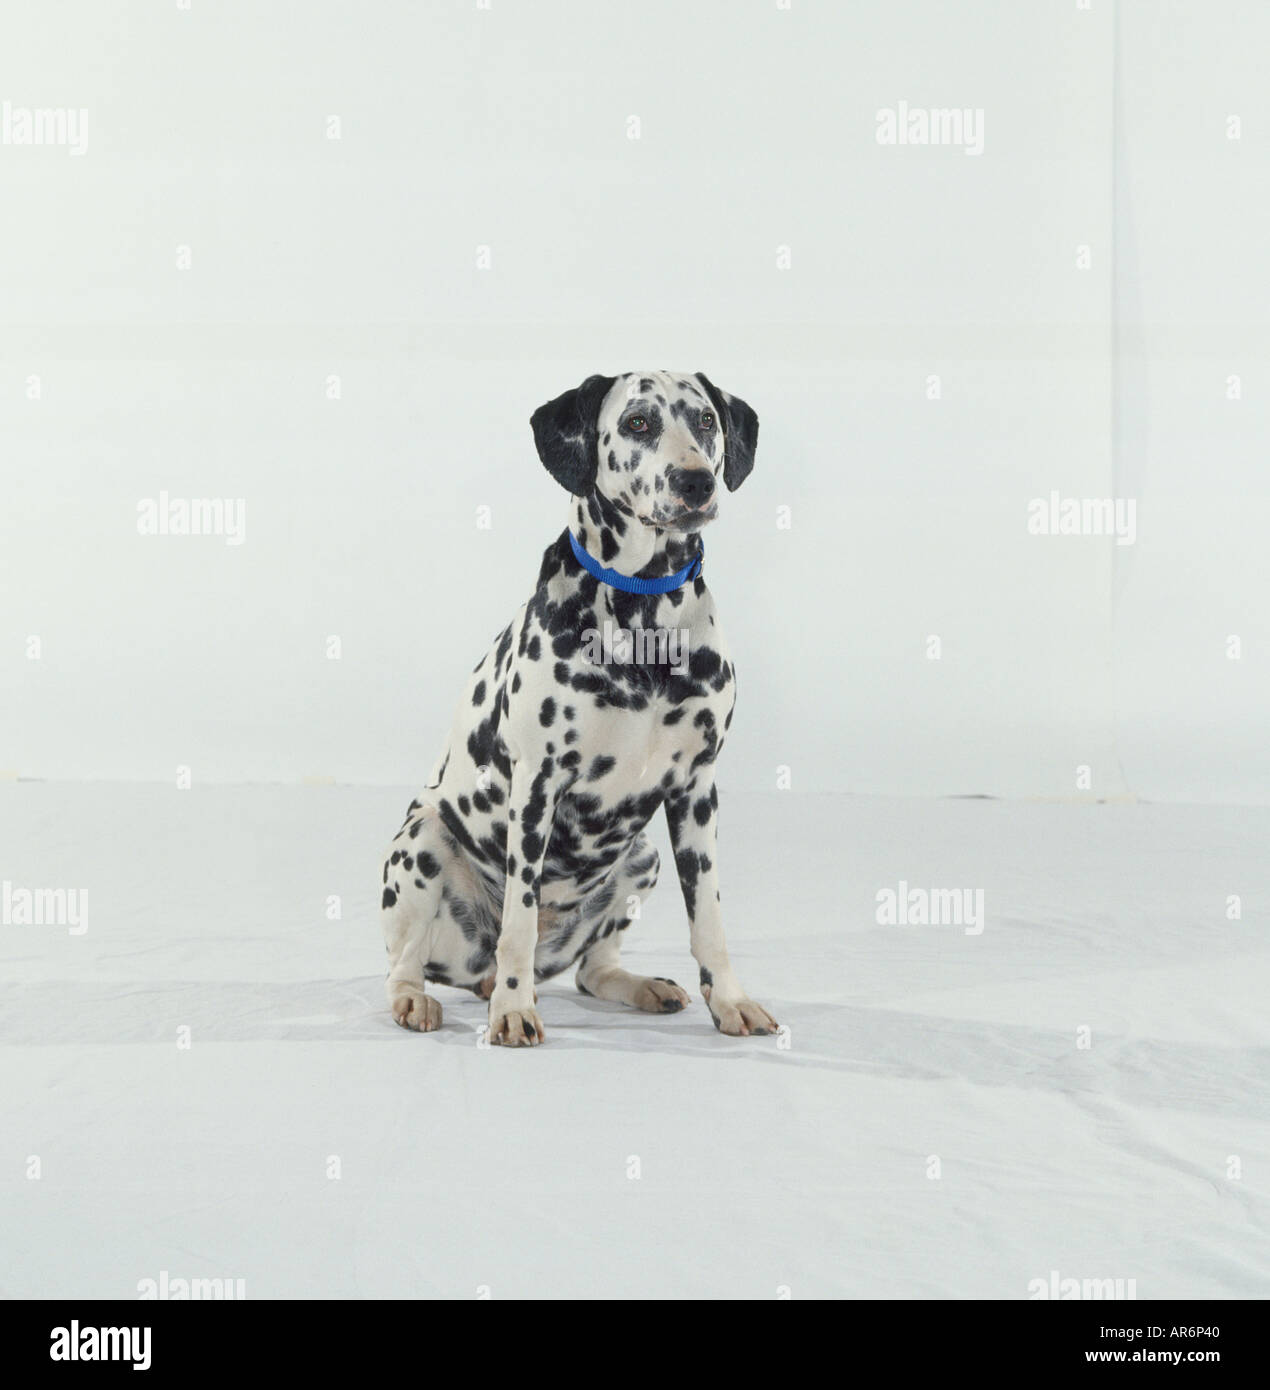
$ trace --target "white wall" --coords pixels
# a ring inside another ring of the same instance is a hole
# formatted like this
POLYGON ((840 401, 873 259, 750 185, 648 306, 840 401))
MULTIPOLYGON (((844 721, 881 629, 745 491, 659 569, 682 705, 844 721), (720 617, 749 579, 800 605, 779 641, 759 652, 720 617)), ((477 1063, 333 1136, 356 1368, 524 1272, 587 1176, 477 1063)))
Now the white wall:
POLYGON ((1270 467, 1270 345, 1270 265, 1266 251, 1270 196, 1270 89, 1264 66, 1270 47, 1270 7, 1258 3, 1122 0, 1119 16, 1116 305, 1119 333, 1116 452, 1119 488, 1140 498, 1141 540, 1117 556, 1115 627, 1117 732, 1126 774, 1139 795, 1154 799, 1263 802, 1270 798, 1270 467), (1239 638, 1239 660, 1227 655, 1230 637, 1239 638), (1238 399, 1228 382, 1238 376, 1238 399))
MULTIPOLYGON (((740 666, 741 702, 724 776, 734 785, 770 789, 786 764, 799 791, 1123 795, 1114 729, 1146 783, 1166 796, 1194 794, 1174 737, 1207 725, 1215 681, 1241 681, 1222 707, 1245 732, 1268 688, 1264 664, 1201 673, 1195 646, 1161 644, 1192 543, 1159 494, 1187 495, 1214 525, 1241 525, 1192 494, 1215 477, 1246 501, 1262 404, 1224 405, 1219 330, 1201 348, 1215 387, 1179 426, 1176 381, 1162 373, 1112 412, 1113 17, 1111 4, 904 3, 553 3, 200 4, 190 10, 83 2, 22 10, 7 23, 0 101, 88 108, 88 151, 0 145, 7 217, 0 223, 0 285, 10 325, 1 339, 0 768, 32 777, 169 779, 186 763, 198 779, 419 781, 429 769, 465 674, 529 590, 541 551, 564 523, 566 503, 532 453, 530 411, 589 372, 661 365, 703 370, 757 407, 763 428, 756 472, 709 534, 709 570, 740 666), (1116 442, 1121 480, 1161 471, 1138 545, 1027 533, 1029 498, 1110 493, 1116 442), (137 535, 137 503, 159 495, 245 499, 246 542, 137 535), (899 103, 984 110, 984 151, 878 145, 876 112, 899 103)), ((1220 136, 1227 92, 1210 82, 1217 140, 1184 147, 1201 196, 1169 192, 1170 124, 1151 116, 1151 79, 1123 59, 1121 174, 1136 173, 1128 211, 1156 237, 1119 256, 1117 296, 1175 296, 1143 314, 1174 336, 1143 343, 1158 356, 1197 320, 1238 325, 1247 384, 1265 382, 1253 332, 1266 287, 1208 320, 1184 238, 1161 229, 1188 215, 1193 237, 1264 208, 1262 119, 1235 151, 1220 136)), ((1215 624, 1254 635, 1263 618, 1225 530, 1215 624)), ((1255 264, 1248 222, 1209 250, 1228 289, 1255 264)), ((1225 59, 1193 5, 1176 45, 1225 59)), ((1266 105, 1250 42, 1238 57, 1251 118, 1266 105)), ((1131 5, 1124 42, 1174 50, 1131 5)))

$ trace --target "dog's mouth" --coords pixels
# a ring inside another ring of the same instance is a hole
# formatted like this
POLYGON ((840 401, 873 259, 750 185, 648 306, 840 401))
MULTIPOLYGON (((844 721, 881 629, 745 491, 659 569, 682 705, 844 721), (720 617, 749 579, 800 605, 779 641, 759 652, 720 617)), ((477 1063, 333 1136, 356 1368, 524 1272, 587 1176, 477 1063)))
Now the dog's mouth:
POLYGON ((696 532, 718 516, 718 500, 713 500, 704 507, 694 508, 685 507, 672 514, 658 512, 649 517, 641 517, 641 521, 647 526, 661 530, 674 530, 684 532, 696 532))

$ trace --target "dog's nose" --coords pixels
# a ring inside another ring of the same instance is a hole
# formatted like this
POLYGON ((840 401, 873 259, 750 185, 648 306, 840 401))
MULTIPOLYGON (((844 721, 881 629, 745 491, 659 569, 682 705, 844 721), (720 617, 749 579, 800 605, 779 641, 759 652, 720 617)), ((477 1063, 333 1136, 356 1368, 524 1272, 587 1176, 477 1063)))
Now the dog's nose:
POLYGON ((690 508, 700 508, 710 500, 715 490, 715 479, 709 468, 703 467, 684 468, 679 467, 669 470, 668 479, 672 491, 690 508))

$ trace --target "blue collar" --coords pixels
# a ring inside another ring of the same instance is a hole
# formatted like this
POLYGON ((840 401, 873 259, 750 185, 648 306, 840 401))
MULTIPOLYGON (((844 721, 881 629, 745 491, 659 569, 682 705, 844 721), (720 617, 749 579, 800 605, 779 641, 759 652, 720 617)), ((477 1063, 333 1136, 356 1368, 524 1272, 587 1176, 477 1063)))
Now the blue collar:
POLYGON ((678 589, 690 579, 696 579, 701 573, 704 550, 704 540, 698 535, 700 549, 696 557, 675 573, 660 578, 644 579, 628 576, 603 566, 583 548, 571 529, 569 535, 574 554, 580 565, 602 583, 624 592, 645 595, 666 593, 678 589))

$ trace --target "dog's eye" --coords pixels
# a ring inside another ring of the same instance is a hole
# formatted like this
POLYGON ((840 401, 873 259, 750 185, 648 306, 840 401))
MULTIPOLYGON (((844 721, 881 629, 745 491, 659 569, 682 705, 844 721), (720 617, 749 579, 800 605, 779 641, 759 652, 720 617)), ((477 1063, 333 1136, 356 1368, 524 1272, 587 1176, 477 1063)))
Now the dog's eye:
POLYGON ((707 410, 701 413, 700 420, 701 427, 708 430, 713 428, 715 423, 715 419, 714 415, 711 411, 707 410))
POLYGON ((626 420, 626 427, 633 432, 646 432, 648 427, 647 419, 641 415, 633 415, 626 420))

